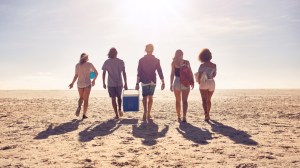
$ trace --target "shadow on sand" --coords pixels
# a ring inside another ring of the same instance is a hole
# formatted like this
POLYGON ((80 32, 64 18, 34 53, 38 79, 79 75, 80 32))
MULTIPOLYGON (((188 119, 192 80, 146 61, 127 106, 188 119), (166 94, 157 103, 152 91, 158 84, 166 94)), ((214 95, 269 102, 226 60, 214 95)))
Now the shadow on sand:
POLYGON ((74 131, 78 129, 79 124, 82 120, 73 119, 73 120, 69 122, 63 123, 55 127, 53 127, 53 124, 50 124, 47 129, 39 133, 34 139, 47 139, 49 136, 54 135, 59 135, 74 131))
POLYGON ((250 138, 251 136, 244 131, 238 130, 234 128, 223 124, 214 120, 210 120, 212 121, 208 122, 211 126, 212 127, 212 131, 215 132, 219 133, 227 137, 233 141, 238 144, 250 145, 258 145, 258 143, 250 138))
POLYGON ((149 120, 148 123, 144 122, 139 125, 140 126, 134 125, 132 126, 132 130, 133 136, 139 138, 143 138, 142 143, 143 145, 150 146, 154 145, 157 143, 157 139, 165 136, 169 129, 169 126, 165 125, 165 126, 159 133, 159 128, 157 124, 152 121, 154 120, 149 120))
POLYGON ((176 128, 179 133, 185 138, 199 144, 204 144, 202 145, 208 144, 207 140, 211 140, 212 138, 211 134, 208 130, 204 129, 203 130, 199 128, 188 123, 185 123, 181 122, 179 126, 179 128, 176 128))
POLYGON ((121 121, 117 124, 122 125, 136 125, 138 123, 138 119, 121 119, 121 121))
POLYGON ((82 142, 87 142, 92 140, 96 137, 101 136, 106 136, 112 133, 118 129, 121 125, 117 125, 117 121, 115 119, 111 119, 98 125, 94 127, 93 126, 95 125, 92 125, 88 127, 79 133, 79 141, 82 142))

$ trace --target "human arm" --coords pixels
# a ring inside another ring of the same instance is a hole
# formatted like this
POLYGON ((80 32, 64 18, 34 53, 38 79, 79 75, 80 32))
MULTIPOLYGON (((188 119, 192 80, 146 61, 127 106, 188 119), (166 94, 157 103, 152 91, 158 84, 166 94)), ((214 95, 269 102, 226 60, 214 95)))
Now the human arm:
POLYGON ((75 82, 78 78, 78 74, 79 68, 77 64, 75 67, 75 74, 71 83, 69 86, 69 89, 72 89, 75 82))
POLYGON ((137 74, 137 78, 136 83, 135 90, 139 90, 140 77, 141 75, 142 69, 140 64, 140 60, 138 64, 137 74))
POLYGON ((76 81, 78 77, 78 76, 79 75, 75 74, 71 83, 69 86, 69 89, 72 89, 74 84, 76 81))
POLYGON ((137 78, 136 83, 135 90, 139 90, 139 86, 140 78, 138 75, 137 78))
POLYGON ((122 72, 123 77, 124 81, 124 89, 127 90, 128 90, 127 82, 127 78, 125 68, 122 72))
POLYGON ((103 88, 106 89, 106 85, 105 81, 106 75, 106 70, 103 70, 102 76, 103 84, 103 88))
POLYGON ((164 79, 161 79, 161 90, 164 90, 165 86, 165 84, 164 79))
POLYGON ((160 64, 160 61, 158 61, 157 67, 157 71, 161 80, 161 90, 164 90, 165 86, 164 78, 160 64))
POLYGON ((201 77, 203 72, 203 64, 201 64, 198 70, 198 81, 199 85, 201 81, 201 77))
POLYGON ((170 82, 170 89, 172 93, 173 91, 173 86, 172 85, 174 80, 175 68, 173 62, 171 65, 171 69, 170 82))
POLYGON ((194 81, 193 74, 189 61, 187 61, 187 63, 191 73, 190 75, 192 76, 191 87, 193 90, 194 86, 194 81))
POLYGON ((215 72, 213 73, 213 77, 215 77, 217 73, 217 66, 215 64, 215 72))

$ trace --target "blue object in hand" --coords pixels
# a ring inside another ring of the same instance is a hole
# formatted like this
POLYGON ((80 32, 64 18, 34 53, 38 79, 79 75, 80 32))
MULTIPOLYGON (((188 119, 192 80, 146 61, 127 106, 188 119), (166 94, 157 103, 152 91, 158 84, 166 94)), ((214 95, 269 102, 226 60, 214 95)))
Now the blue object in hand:
POLYGON ((90 79, 94 79, 96 75, 95 72, 90 72, 90 79))

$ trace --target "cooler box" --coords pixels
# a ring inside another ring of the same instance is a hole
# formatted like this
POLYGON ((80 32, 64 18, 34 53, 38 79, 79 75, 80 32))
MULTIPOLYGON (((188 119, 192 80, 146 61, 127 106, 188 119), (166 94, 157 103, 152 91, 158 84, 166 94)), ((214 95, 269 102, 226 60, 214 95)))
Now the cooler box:
POLYGON ((124 112, 128 112, 130 111, 135 112, 139 111, 139 91, 135 90, 124 90, 123 93, 123 110, 124 112))

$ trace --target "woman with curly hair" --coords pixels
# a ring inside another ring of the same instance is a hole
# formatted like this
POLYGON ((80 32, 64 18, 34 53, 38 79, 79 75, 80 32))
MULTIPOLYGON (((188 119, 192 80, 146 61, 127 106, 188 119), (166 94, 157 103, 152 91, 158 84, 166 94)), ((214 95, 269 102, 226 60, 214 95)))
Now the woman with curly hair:
POLYGON ((212 55, 209 49, 205 48, 206 49, 203 49, 199 55, 199 61, 201 61, 201 64, 198 70, 199 75, 198 78, 198 82, 200 85, 200 87, 199 87, 202 99, 202 103, 204 111, 205 117, 205 121, 209 121, 210 119, 210 115, 209 115, 211 107, 211 98, 214 92, 215 88, 215 83, 214 78, 216 75, 217 69, 215 64, 211 62, 212 56, 212 55))

